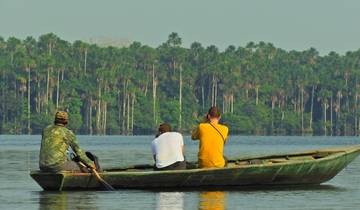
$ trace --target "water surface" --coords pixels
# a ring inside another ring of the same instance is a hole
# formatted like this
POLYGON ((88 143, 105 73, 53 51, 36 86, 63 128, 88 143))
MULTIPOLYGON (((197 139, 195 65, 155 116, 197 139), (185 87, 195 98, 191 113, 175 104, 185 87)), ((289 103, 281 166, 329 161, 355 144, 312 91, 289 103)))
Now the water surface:
MULTIPOLYGON (((93 191, 87 192, 45 192, 29 177, 29 170, 38 168, 38 155, 40 143, 40 136, 0 136, 0 209, 52 209, 56 210, 69 209, 169 209, 294 209, 358 209, 360 205, 360 159, 358 158, 333 179, 326 183, 317 187, 266 188, 260 189, 244 189, 201 191, 158 191, 136 190, 121 190, 114 192, 93 191)), ((230 158, 263 154, 270 154, 345 145, 360 144, 360 140, 356 137, 266 137, 232 136, 225 148, 225 155, 230 158)), ((109 167, 124 166, 136 164, 153 163, 150 146, 152 136, 137 136, 133 137, 115 136, 79 136, 80 145, 83 149, 91 151, 99 157, 103 167, 109 167)), ((187 136, 185 140, 186 148, 186 159, 191 160, 196 160, 198 142, 191 141, 187 136)))

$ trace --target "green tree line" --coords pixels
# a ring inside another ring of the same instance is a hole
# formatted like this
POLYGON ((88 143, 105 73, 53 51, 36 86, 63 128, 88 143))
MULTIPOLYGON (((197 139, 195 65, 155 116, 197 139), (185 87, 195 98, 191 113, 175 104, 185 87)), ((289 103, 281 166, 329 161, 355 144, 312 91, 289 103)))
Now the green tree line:
POLYGON ((358 135, 360 128, 359 102, 360 72, 360 50, 349 52, 342 56, 334 52, 321 56, 315 48, 301 51, 279 49, 270 43, 261 42, 257 43, 251 42, 244 47, 231 45, 221 52, 215 45, 204 47, 200 42, 193 42, 189 48, 182 47, 182 41, 177 33, 171 33, 166 41, 155 48, 136 42, 127 47, 103 47, 81 41, 69 42, 62 39, 52 33, 40 36, 37 40, 30 36, 23 40, 11 37, 6 40, 0 37, 0 134, 39 134, 44 127, 52 122, 55 110, 68 110, 70 117, 69 127, 78 133, 103 135, 108 134, 153 134, 160 122, 170 122, 175 129, 186 133, 190 131, 196 123, 200 121, 209 107, 215 105, 221 108, 223 112, 222 121, 229 126, 232 134, 281 135, 307 134, 322 135, 358 135))

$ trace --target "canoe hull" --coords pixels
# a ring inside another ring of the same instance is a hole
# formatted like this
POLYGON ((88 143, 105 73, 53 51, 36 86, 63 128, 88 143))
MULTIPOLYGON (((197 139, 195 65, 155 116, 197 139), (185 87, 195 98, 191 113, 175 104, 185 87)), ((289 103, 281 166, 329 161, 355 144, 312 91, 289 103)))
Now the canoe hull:
MULTIPOLYGON (((269 185, 307 185, 320 184, 329 180, 337 174, 360 154, 360 147, 353 147, 334 154, 327 157, 314 160, 294 161, 290 163, 258 164, 246 165, 235 167, 216 169, 192 169, 173 171, 113 171, 100 173, 101 177, 116 189, 123 189, 127 188, 140 189, 163 188, 195 188, 218 187, 260 186, 269 185)), ((30 173, 32 177, 44 190, 99 190, 103 189, 101 184, 97 181, 95 177, 87 173, 77 173, 63 172, 55 174, 34 171, 30 173)))

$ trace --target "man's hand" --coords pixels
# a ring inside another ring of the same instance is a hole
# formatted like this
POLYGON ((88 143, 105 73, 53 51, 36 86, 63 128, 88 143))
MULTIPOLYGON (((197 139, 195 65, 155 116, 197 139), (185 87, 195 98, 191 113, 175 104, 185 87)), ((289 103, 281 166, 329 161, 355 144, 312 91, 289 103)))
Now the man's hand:
POLYGON ((88 165, 90 166, 92 170, 96 170, 97 169, 94 163, 88 165))

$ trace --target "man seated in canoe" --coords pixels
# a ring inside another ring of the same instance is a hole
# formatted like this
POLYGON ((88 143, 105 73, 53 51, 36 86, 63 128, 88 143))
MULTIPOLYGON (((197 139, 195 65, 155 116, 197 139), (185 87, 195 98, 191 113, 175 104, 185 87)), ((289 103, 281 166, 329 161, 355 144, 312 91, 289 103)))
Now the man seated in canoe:
POLYGON ((171 126, 167 123, 162 123, 158 129, 158 133, 153 141, 151 146, 153 155, 155 162, 154 170, 179 170, 186 169, 186 164, 184 156, 184 146, 183 137, 180 133, 176 132, 171 132, 171 126))
POLYGON ((209 110, 205 117, 204 121, 198 125, 196 129, 192 133, 192 137, 191 135, 192 140, 199 140, 200 142, 199 146, 198 161, 200 168, 209 168, 214 167, 219 168, 223 167, 227 164, 223 155, 223 151, 226 140, 228 136, 228 128, 225 126, 219 123, 221 116, 219 109, 215 106, 212 106, 209 110))
POLYGON ((68 156, 68 152, 69 146, 77 156, 79 156, 82 161, 86 161, 87 165, 93 166, 93 163, 86 157, 85 153, 81 150, 77 141, 76 137, 73 132, 65 127, 68 123, 68 113, 64 111, 57 111, 55 117, 54 124, 47 127, 43 130, 42 135, 41 145, 39 158, 39 162, 40 170, 46 172, 71 171, 86 171, 86 169, 82 168, 79 164, 74 161, 70 160, 68 156))

